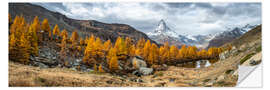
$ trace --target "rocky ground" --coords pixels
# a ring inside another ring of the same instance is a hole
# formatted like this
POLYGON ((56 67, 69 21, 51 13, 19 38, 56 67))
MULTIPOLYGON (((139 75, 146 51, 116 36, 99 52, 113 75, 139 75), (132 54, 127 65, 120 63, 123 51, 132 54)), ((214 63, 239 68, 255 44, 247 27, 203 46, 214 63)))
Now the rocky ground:
MULTIPOLYGON (((236 86, 238 78, 238 66, 242 61, 242 65, 258 65, 261 61, 261 40, 256 40, 256 41, 241 45, 237 48, 235 47, 230 51, 226 51, 220 54, 220 60, 208 67, 198 68, 188 68, 172 66, 166 66, 168 68, 160 71, 155 71, 151 68, 146 68, 145 61, 138 59, 131 59, 132 61, 135 60, 139 66, 136 67, 141 67, 138 71, 142 76, 140 77, 133 73, 129 73, 126 75, 114 75, 107 73, 96 73, 92 70, 78 70, 75 68, 70 68, 54 65, 54 62, 43 60, 39 60, 43 57, 50 58, 54 61, 54 56, 48 53, 41 57, 35 58, 32 60, 37 63, 33 63, 29 65, 24 65, 10 61, 9 64, 9 86, 72 86, 76 87, 78 86, 101 87, 232 87, 236 86), (50 64, 55 67, 50 67, 49 63, 50 64), (42 65, 46 63, 48 65, 42 65)), ((164 64, 163 67, 166 67, 164 64)))
POLYGON ((114 75, 107 73, 96 73, 92 71, 88 72, 85 72, 74 70, 71 68, 63 68, 59 67, 49 68, 33 67, 35 66, 24 65, 10 61, 9 64, 9 86, 83 86, 98 87, 96 86, 105 87, 126 87, 124 86, 133 87, 188 87, 197 86, 202 87, 207 86, 205 87, 216 86, 227 86, 232 87, 236 85, 238 75, 236 70, 237 68, 237 58, 232 59, 228 58, 224 60, 221 60, 209 67, 201 68, 197 69, 193 68, 185 68, 181 67, 169 66, 167 70, 163 71, 157 71, 153 74, 139 77, 135 75, 131 74, 126 75, 122 76, 114 75))

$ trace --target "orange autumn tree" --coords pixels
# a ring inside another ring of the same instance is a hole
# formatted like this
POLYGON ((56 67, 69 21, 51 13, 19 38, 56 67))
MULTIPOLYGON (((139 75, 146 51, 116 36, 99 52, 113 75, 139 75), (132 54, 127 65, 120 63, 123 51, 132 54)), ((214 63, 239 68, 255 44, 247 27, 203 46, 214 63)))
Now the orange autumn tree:
POLYGON ((197 57, 197 48, 194 46, 188 46, 187 51, 187 55, 189 59, 196 59, 197 57))
POLYGON ((95 55, 94 53, 94 58, 97 60, 103 60, 105 58, 105 54, 103 50, 103 44, 100 38, 98 36, 93 44, 95 45, 93 45, 94 49, 93 48, 95 55))
POLYGON ((84 45, 84 41, 85 42, 83 38, 81 36, 80 41, 80 45, 84 45))
POLYGON ((70 40, 72 43, 72 47, 73 47, 77 46, 79 38, 79 36, 76 29, 75 31, 74 29, 74 33, 73 31, 72 34, 70 38, 70 40))
POLYGON ((38 56, 38 49, 39 51, 38 44, 38 39, 37 32, 35 28, 35 24, 31 24, 29 28, 28 27, 27 36, 28 41, 29 40, 31 48, 30 46, 30 53, 33 55, 38 56))
POLYGON ((60 30, 57 24, 56 24, 53 30, 53 39, 56 39, 57 40, 60 35, 60 30))
POLYGON ((44 34, 47 38, 48 36, 50 40, 51 37, 52 39, 51 34, 51 29, 49 24, 48 19, 45 18, 42 23, 41 28, 43 31, 44 29, 44 34))
POLYGON ((159 55, 160 61, 159 62, 155 62, 159 64, 164 64, 167 60, 167 56, 169 55, 168 52, 169 51, 165 49, 164 46, 161 46, 159 49, 159 55))
POLYGON ((65 36, 62 37, 61 45, 60 58, 60 59, 63 65, 65 62, 65 60, 67 56, 67 37, 65 36))
POLYGON ((118 37, 115 43, 114 48, 116 48, 116 52, 117 50, 116 54, 118 57, 118 59, 125 59, 128 57, 126 57, 128 54, 128 49, 124 40, 122 39, 124 38, 118 37))
POLYGON ((169 59, 173 61, 174 60, 176 60, 176 57, 178 53, 178 49, 175 45, 171 45, 169 53, 169 57, 171 57, 169 59))
POLYGON ((107 61, 107 63, 109 67, 110 71, 112 71, 112 72, 119 69, 118 61, 118 57, 116 55, 117 50, 114 46, 113 48, 110 48, 110 49, 107 56, 106 55, 107 61))
POLYGON ((148 60, 148 58, 151 46, 150 40, 146 40, 148 41, 146 42, 143 48, 143 52, 142 57, 147 60, 148 60))
POLYGON ((136 44, 136 45, 135 49, 136 47, 135 54, 135 55, 140 56, 142 56, 143 52, 144 45, 145 43, 145 39, 144 38, 140 38, 136 44))
POLYGON ((98 69, 100 73, 106 72, 103 70, 103 69, 101 64, 100 64, 98 69))
POLYGON ((118 60, 117 56, 115 55, 114 55, 110 58, 109 63, 109 69, 112 71, 118 70, 119 69, 118 60))
POLYGON ((34 26, 31 28, 35 29, 33 30, 37 32, 38 42, 42 42, 42 39, 43 37, 41 33, 41 27, 38 16, 35 16, 35 17, 32 24, 34 26))
POLYGON ((103 47, 104 45, 103 50, 107 53, 109 51, 112 46, 111 40, 107 40, 104 44, 103 47))
POLYGON ((187 50, 186 45, 182 45, 180 51, 180 52, 182 59, 186 59, 187 55, 187 50))
POLYGON ((64 38, 62 37, 64 37, 68 38, 68 34, 66 29, 63 29, 60 34, 60 37, 64 38))
POLYGON ((26 37, 25 34, 22 34, 20 38, 18 48, 19 48, 18 59, 20 62, 25 64, 29 63, 30 53, 29 54, 30 47, 31 47, 29 42, 26 37))
POLYGON ((133 57, 136 55, 136 48, 134 44, 130 47, 129 51, 130 49, 129 54, 132 58, 133 57))
POLYGON ((151 47, 150 48, 150 52, 148 57, 150 65, 151 65, 159 61, 158 59, 159 57, 159 50, 156 44, 152 43, 151 47))
POLYGON ((202 50, 198 52, 198 57, 203 58, 207 58, 208 56, 207 51, 204 49, 202 49, 202 50))
POLYGON ((94 43, 95 42, 95 38, 92 34, 90 38, 88 39, 90 40, 86 40, 88 41, 87 44, 87 45, 85 49, 84 54, 83 61, 86 65, 93 66, 93 64, 97 63, 96 62, 95 58, 96 54, 94 46, 93 42, 94 43))
POLYGON ((35 34, 32 28, 29 28, 29 24, 26 23, 23 17, 24 16, 16 16, 13 22, 13 23, 10 28, 9 48, 9 59, 15 61, 20 62, 26 64, 29 62, 30 55, 33 54, 31 55, 37 54, 37 44, 35 44, 36 43, 38 43, 35 40, 36 38, 34 34, 35 34), (34 44, 36 45, 34 47, 34 44), (33 47, 31 46, 32 44, 33 46, 33 47), (29 42, 32 41, 34 42, 29 42))

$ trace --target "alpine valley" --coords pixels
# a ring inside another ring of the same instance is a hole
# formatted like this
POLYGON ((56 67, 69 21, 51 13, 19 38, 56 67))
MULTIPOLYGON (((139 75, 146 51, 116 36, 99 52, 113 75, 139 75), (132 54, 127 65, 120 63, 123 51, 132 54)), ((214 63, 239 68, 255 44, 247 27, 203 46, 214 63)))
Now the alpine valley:
POLYGON ((176 45, 179 47, 185 44, 186 45, 196 46, 202 48, 208 48, 213 46, 218 47, 239 37, 250 30, 254 28, 259 25, 252 25, 248 24, 242 27, 237 27, 227 28, 227 30, 213 34, 203 35, 197 35, 179 34, 174 31, 175 30, 170 29, 164 20, 160 20, 154 32, 148 32, 147 35, 153 40, 160 44, 165 44, 163 43, 167 42, 171 45, 176 45))

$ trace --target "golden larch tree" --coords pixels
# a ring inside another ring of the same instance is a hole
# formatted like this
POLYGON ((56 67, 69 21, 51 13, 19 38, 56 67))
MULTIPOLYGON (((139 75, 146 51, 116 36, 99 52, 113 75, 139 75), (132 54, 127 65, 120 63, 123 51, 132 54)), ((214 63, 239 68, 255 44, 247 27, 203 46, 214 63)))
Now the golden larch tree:
POLYGON ((169 57, 171 57, 168 59, 172 60, 176 60, 176 57, 178 53, 178 49, 175 45, 171 45, 169 53, 169 57))
POLYGON ((100 73, 104 73, 105 71, 103 69, 101 64, 100 64, 98 69, 100 73))
POLYGON ((57 40, 60 35, 60 30, 57 24, 56 24, 53 30, 53 38, 57 40))
POLYGON ((118 70, 119 68, 118 63, 118 59, 116 55, 114 55, 114 57, 113 55, 109 61, 109 69, 112 71, 118 70))
POLYGON ((45 18, 42 23, 41 28, 43 30, 44 30, 45 35, 49 37, 50 39, 51 37, 51 29, 49 24, 48 19, 45 18))

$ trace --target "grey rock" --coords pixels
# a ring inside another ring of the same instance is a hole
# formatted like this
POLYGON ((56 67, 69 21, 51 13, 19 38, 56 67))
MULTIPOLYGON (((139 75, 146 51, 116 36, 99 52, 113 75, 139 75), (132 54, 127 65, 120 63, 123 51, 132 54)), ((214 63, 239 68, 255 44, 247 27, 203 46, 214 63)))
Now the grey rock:
POLYGON ((164 66, 162 67, 167 67, 167 65, 165 64, 161 64, 164 66))
POLYGON ((44 68, 48 68, 48 66, 42 63, 38 63, 38 66, 43 69, 44 68))
POLYGON ((143 83, 141 82, 145 82, 141 79, 136 79, 136 82, 143 83))
POLYGON ((70 68, 75 71, 76 71, 78 70, 74 67, 70 68))
POLYGON ((140 68, 139 69, 139 73, 141 73, 143 75, 149 75, 153 73, 153 68, 150 68, 142 67, 140 68))
POLYGON ((177 79, 174 78, 170 78, 169 81, 171 82, 173 82, 177 79))
POLYGON ((231 75, 235 76, 238 76, 238 70, 237 70, 231 75))
POLYGON ((131 61, 133 66, 135 62, 136 64, 136 66, 134 66, 138 68, 143 67, 147 67, 147 66, 146 62, 142 59, 140 57, 137 56, 131 59, 133 60, 131 61))
POLYGON ((249 61, 250 66, 251 65, 255 65, 259 64, 259 61, 261 60, 255 60, 253 59, 249 61))
POLYGON ((217 81, 221 81, 225 79, 224 75, 222 75, 218 77, 217 80, 217 81))
POLYGON ((210 81, 205 83, 205 86, 212 86, 215 82, 215 80, 210 80, 210 81))
POLYGON ((223 53, 219 54, 219 59, 222 60, 226 59, 228 57, 226 57, 228 53, 228 51, 224 51, 223 53))

